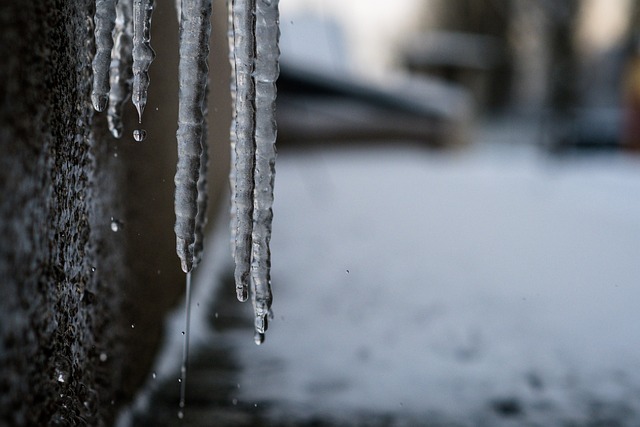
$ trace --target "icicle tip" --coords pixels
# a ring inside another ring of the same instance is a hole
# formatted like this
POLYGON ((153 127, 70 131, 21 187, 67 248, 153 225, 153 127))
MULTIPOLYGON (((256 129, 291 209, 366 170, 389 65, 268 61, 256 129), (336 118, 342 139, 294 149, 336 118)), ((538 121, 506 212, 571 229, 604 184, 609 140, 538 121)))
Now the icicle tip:
POLYGON ((93 106, 96 111, 101 112, 105 110, 107 108, 109 99, 107 95, 103 95, 94 93, 91 97, 93 106))
POLYGON ((256 331, 254 335, 254 342, 257 344, 255 345, 260 345, 264 343, 265 339, 265 334, 256 331))
POLYGON ((142 124, 142 116, 146 105, 140 101, 135 103, 135 106, 138 113, 139 120, 139 124, 142 124))
POLYGON ((189 274, 191 271, 193 267, 193 264, 184 259, 181 259, 181 267, 184 273, 189 274))
POLYGON ((244 302, 247 301, 248 297, 248 290, 247 286, 239 286, 241 287, 236 287, 236 294, 237 298, 240 302, 244 302))

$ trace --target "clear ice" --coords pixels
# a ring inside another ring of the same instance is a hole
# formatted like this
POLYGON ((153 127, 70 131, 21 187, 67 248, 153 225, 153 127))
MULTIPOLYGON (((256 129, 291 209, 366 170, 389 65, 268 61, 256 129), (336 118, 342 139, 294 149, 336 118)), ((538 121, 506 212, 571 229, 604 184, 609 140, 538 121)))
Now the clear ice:
POLYGON ((197 212, 195 226, 194 257, 194 269, 200 263, 202 256, 204 245, 204 234, 207 221, 208 197, 208 185, 207 176, 209 159, 208 150, 208 128, 206 125, 207 107, 208 89, 204 89, 203 114, 205 122, 203 129, 201 138, 202 150, 200 158, 200 169, 197 184, 198 193, 197 202, 197 212))
POLYGON ((258 0, 256 6, 256 59, 255 72, 256 104, 255 119, 256 126, 255 135, 254 208, 253 217, 251 274, 252 298, 255 314, 255 328, 257 333, 264 334, 267 328, 269 312, 272 301, 270 277, 270 246, 273 212, 272 212, 276 151, 275 147, 277 130, 275 113, 276 83, 279 73, 279 53, 278 0, 258 0))
POLYGON ((142 115, 147 102, 147 95, 149 83, 149 76, 148 71, 152 62, 155 57, 155 53, 150 44, 150 32, 151 22, 154 5, 154 0, 134 0, 133 7, 133 47, 132 51, 133 63, 133 85, 132 100, 138 112, 139 123, 142 123, 142 115))
POLYGON ((236 292, 239 300, 245 301, 250 293, 255 315, 255 341, 259 344, 263 342, 268 323, 272 298, 270 279, 270 244, 276 151, 275 146, 277 130, 275 118, 276 81, 279 74, 279 27, 278 0, 233 0, 229 9, 232 16, 229 21, 230 57, 232 61, 232 86, 233 118, 231 144, 235 144, 233 169, 231 173, 233 228, 234 238, 233 253, 236 265, 235 274, 236 292))
POLYGON ((133 12, 133 5, 132 0, 119 0, 116 7, 116 15, 114 35, 114 45, 111 53, 109 102, 107 116, 109 130, 115 138, 121 138, 123 133, 123 124, 122 117, 124 104, 129 98, 131 93, 132 77, 132 54, 133 22, 132 18, 133 12))
POLYGON ((116 0, 96 0, 96 9, 94 18, 95 30, 94 29, 95 38, 96 52, 92 63, 93 75, 93 85, 91 98, 94 109, 98 111, 103 111, 107 107, 109 94, 109 75, 111 52, 114 43, 112 33, 114 29, 116 14, 116 0))
POLYGON ((251 256, 251 238, 253 222, 253 201, 255 150, 254 140, 255 132, 255 82, 253 78, 255 63, 255 0, 234 0, 232 11, 233 16, 236 94, 235 110, 236 114, 235 147, 235 184, 235 195, 234 199, 236 228, 234 257, 235 261, 235 281, 237 298, 241 301, 247 301, 250 278, 251 256))
POLYGON ((230 185, 230 198, 232 202, 230 204, 230 245, 232 258, 235 255, 235 249, 236 229, 237 223, 236 219, 235 198, 236 194, 235 190, 236 182, 235 166, 236 158, 235 154, 236 146, 236 99, 235 52, 234 35, 233 14, 234 0, 227 0, 227 13, 228 11, 227 32, 228 56, 231 71, 230 82, 231 108, 230 143, 230 173, 229 177, 230 185))
POLYGON ((176 248, 183 271, 188 272, 193 268, 195 257, 194 248, 198 207, 198 185, 202 159, 204 130, 206 125, 204 115, 206 108, 204 103, 208 77, 208 64, 211 6, 211 0, 185 1, 181 8, 180 32, 179 97, 177 141, 178 145, 178 163, 175 178, 176 248))
MULTIPOLYGON (((232 166, 230 174, 232 199, 232 250, 236 263, 236 292, 239 300, 244 301, 251 297, 255 313, 255 342, 262 343, 267 329, 272 299, 270 280, 270 244, 275 163, 276 124, 275 119, 276 80, 279 73, 278 59, 279 55, 278 0, 227 0, 229 59, 232 71, 231 81, 232 115, 230 138, 232 166)), ((182 268, 187 274, 187 328, 188 332, 190 272, 198 263, 201 257, 204 228, 206 224, 208 147, 206 122, 208 83, 208 60, 212 0, 175 1, 175 3, 180 25, 179 99, 177 139, 178 163, 175 177, 176 247, 182 268)), ((108 107, 109 130, 116 139, 123 135, 122 113, 124 104, 131 96, 141 122, 147 99, 149 80, 148 70, 156 54, 150 46, 150 30, 154 0, 96 0, 95 28, 96 54, 93 63, 94 82, 91 100, 96 110, 102 111, 108 107)), ((133 136, 136 141, 145 140, 146 130, 134 129, 133 136)), ((112 219, 111 229, 119 232, 122 222, 112 219)), ((183 374, 186 374, 187 333, 183 374)), ((184 407, 184 391, 180 403, 184 407)))

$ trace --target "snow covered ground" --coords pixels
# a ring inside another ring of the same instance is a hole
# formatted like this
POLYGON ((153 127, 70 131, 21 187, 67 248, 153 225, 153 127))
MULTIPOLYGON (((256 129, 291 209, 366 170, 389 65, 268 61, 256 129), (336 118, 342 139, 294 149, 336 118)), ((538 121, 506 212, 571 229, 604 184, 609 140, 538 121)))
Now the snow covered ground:
MULTIPOLYGON (((236 418, 220 425, 322 425, 599 426, 640 425, 640 159, 614 156, 561 160, 545 157, 528 146, 478 145, 466 152, 437 152, 400 145, 384 148, 318 149, 282 154, 278 157, 272 248, 274 315, 263 346, 254 345, 250 320, 246 327, 212 330, 209 324, 224 320, 225 313, 205 315, 206 293, 219 286, 229 248, 208 251, 211 259, 197 278, 199 283, 194 300, 194 348, 200 343, 205 360, 208 346, 225 344, 236 362, 235 388, 224 396, 227 413, 257 408, 259 421, 236 418)), ((178 364, 166 364, 166 376, 176 378, 178 364)), ((229 300, 238 307, 250 319, 249 307, 229 300)), ((214 400, 220 397, 201 395, 190 400, 214 400)), ((193 418, 190 425, 208 425, 193 418)), ((169 344, 179 353, 180 344, 169 344)), ((198 378, 197 367, 189 374, 198 378)))

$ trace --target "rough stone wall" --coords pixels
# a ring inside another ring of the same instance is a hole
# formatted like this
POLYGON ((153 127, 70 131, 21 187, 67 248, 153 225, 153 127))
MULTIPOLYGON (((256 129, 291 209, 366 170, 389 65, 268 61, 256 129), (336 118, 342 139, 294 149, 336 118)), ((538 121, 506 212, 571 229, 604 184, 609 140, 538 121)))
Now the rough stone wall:
MULTIPOLYGON (((0 1, 0 202, 0 425, 111 425, 118 408, 127 402, 140 384, 150 376, 149 369, 161 340, 164 314, 178 301, 185 284, 175 252, 173 200, 173 178, 176 162, 175 136, 177 111, 177 22, 173 2, 156 2, 151 42, 158 56, 151 68, 151 84, 144 126, 149 136, 144 143, 135 143, 130 136, 137 122, 132 104, 125 113, 125 137, 115 141, 107 131, 105 115, 93 112, 90 102, 94 2, 90 0, 43 0, 35 2, 0 1), (111 231, 111 219, 118 220, 119 231, 111 231)), ((211 141, 216 141, 212 151, 211 195, 215 201, 225 191, 228 159, 229 102, 224 3, 216 3, 212 51, 211 141)))
POLYGON ((123 273, 105 215, 116 206, 111 197, 115 183, 104 148, 92 132, 92 112, 89 100, 92 50, 92 1, 51 1, 33 2, 3 2, 0 6, 0 59, 0 93, 2 97, 0 112, 0 285, 0 425, 102 425, 112 418, 111 401, 120 382, 117 354, 118 326, 113 320, 119 312, 118 290, 123 273))

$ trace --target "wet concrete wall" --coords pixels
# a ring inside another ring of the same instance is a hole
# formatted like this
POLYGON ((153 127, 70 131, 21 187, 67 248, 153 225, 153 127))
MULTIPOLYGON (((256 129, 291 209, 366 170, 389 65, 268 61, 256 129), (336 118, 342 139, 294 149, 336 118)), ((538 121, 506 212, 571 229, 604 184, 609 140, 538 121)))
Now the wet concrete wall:
MULTIPOLYGON (((182 294, 184 281, 175 252, 173 229, 173 175, 175 171, 175 136, 177 108, 177 24, 172 2, 158 2, 152 30, 152 43, 158 54, 151 70, 151 89, 145 118, 148 140, 138 145, 130 136, 135 124, 133 106, 128 106, 124 139, 114 141, 107 132, 105 115, 92 112, 90 101, 92 56, 94 51, 92 20, 94 3, 87 0, 49 0, 37 2, 0 2, 0 97, 0 346, 0 425, 110 425, 119 406, 127 402, 146 376, 160 340, 163 316, 182 294)), ((215 119, 210 139, 218 141, 213 155, 212 196, 216 200, 225 190, 228 156, 224 142, 228 133, 228 83, 225 44, 217 42, 212 52, 213 76, 214 91, 210 110, 215 119)), ((224 32, 224 17, 218 13, 214 32, 219 38, 224 32)))

